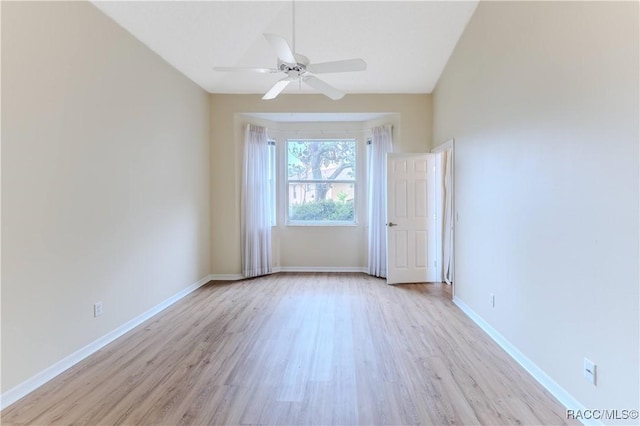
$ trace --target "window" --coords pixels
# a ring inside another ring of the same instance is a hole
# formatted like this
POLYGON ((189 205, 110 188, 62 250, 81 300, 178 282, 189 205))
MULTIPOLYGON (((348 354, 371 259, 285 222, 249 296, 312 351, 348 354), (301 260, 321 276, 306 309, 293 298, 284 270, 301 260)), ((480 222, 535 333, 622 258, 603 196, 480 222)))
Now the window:
POLYGON ((271 204, 270 206, 271 222, 272 226, 276 226, 276 145, 275 140, 268 140, 268 162, 269 160, 268 173, 269 186, 271 193, 270 200, 271 204))
POLYGON ((307 224, 355 224, 356 168, 356 141, 352 139, 324 140, 287 140, 287 161, 288 223, 307 224))

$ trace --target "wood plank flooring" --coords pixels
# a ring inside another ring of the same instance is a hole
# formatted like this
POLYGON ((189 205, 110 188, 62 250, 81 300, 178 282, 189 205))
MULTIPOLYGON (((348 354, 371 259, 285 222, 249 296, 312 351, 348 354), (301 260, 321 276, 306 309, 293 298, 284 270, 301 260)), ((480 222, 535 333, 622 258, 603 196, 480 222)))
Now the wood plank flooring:
POLYGON ((384 281, 362 274, 294 274, 288 273, 238 282, 211 282, 1 412, 3 424, 68 424, 229 425, 252 424, 294 425, 324 425, 387 424, 391 425, 566 424, 564 408, 459 310, 450 300, 449 286, 438 284, 385 285, 384 281))

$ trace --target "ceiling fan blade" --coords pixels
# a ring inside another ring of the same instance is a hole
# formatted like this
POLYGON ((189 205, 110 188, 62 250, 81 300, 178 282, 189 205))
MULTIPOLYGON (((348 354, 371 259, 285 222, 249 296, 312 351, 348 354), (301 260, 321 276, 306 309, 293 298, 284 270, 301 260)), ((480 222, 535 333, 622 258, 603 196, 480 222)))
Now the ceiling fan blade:
POLYGON ((367 69, 367 65, 364 60, 357 58, 359 59, 354 59, 337 61, 320 63, 315 64, 311 64, 307 66, 307 70, 313 73, 329 73, 346 72, 363 71, 367 69))
POLYGON ((338 100, 344 97, 345 93, 323 81, 313 76, 305 76, 303 80, 306 84, 319 91, 326 96, 334 100, 338 100))
POLYGON ((280 36, 273 34, 264 34, 264 36, 271 45, 274 50, 281 61, 291 64, 296 64, 297 62, 293 52, 289 46, 286 40, 280 36))
POLYGON ((235 67, 214 67, 213 70, 221 72, 246 72, 269 73, 276 73, 280 70, 273 68, 255 68, 235 67))
POLYGON ((264 100, 270 100, 275 98, 286 88, 289 83, 296 78, 286 77, 275 83, 275 85, 261 98, 264 100))

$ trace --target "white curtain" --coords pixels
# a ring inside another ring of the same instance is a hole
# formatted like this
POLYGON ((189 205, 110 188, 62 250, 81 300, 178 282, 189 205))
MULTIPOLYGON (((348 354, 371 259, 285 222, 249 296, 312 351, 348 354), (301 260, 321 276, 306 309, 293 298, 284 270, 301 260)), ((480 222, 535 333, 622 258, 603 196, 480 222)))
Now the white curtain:
POLYGON ((387 124, 372 129, 372 136, 369 160, 369 186, 368 197, 369 201, 368 216, 369 220, 368 245, 368 271, 371 276, 386 277, 387 273, 386 238, 386 194, 387 190, 386 175, 386 154, 392 152, 392 124, 387 124))
POLYGON ((443 271, 444 281, 451 284, 453 280, 453 223, 452 200, 452 151, 449 149, 443 152, 443 159, 442 163, 443 167, 443 242, 443 271))
POLYGON ((242 256, 242 273, 244 277, 253 277, 272 273, 272 254, 270 204, 272 196, 268 178, 269 158, 267 132, 265 128, 253 125, 247 124, 245 131, 241 210, 242 256))

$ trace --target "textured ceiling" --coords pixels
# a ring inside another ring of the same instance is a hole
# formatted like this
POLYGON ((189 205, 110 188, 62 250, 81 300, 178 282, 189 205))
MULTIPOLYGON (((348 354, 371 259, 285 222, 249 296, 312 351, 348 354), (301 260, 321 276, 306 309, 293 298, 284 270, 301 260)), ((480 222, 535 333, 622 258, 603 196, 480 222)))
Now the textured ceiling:
MULTIPOLYGON (((361 72, 321 75, 322 79, 348 93, 431 93, 453 49, 477 5, 476 1, 299 1, 295 1, 295 50, 315 63, 360 57, 368 63, 368 70, 361 72)), ((140 1, 93 1, 97 7, 193 81, 210 93, 264 93, 284 74, 222 73, 211 70, 216 66, 251 67, 276 67, 275 53, 261 34, 272 33, 285 37, 293 45, 292 16, 292 2, 256 1, 140 1)), ((292 83, 284 93, 310 93, 312 89, 292 83)))

